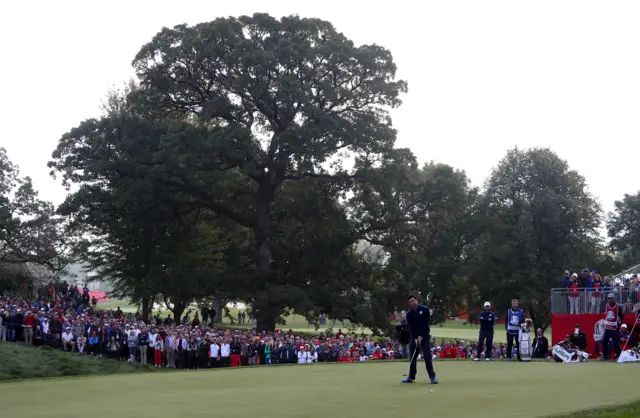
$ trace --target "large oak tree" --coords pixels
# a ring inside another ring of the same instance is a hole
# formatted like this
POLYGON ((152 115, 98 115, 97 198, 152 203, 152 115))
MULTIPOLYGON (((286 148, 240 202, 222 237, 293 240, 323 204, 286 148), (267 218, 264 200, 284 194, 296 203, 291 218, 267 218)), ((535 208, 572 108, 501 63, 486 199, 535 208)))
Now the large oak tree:
POLYGON ((512 298, 520 298, 537 327, 546 328, 550 323, 550 290, 558 285, 563 270, 594 267, 593 263, 598 262, 601 246, 598 230, 601 220, 601 209, 599 204, 589 192, 584 178, 548 148, 516 149, 510 150, 494 169, 487 181, 483 207, 485 234, 476 247, 478 258, 473 280, 480 288, 484 297, 495 302, 500 309, 506 310, 512 298))
POLYGON ((389 51, 377 45, 357 46, 326 21, 290 16, 279 20, 264 14, 234 18, 222 18, 192 26, 183 25, 164 29, 141 49, 133 63, 141 82, 143 98, 157 113, 191 121, 199 131, 198 135, 176 136, 165 143, 164 155, 158 157, 167 181, 174 187, 190 192, 207 203, 212 210, 225 215, 254 232, 258 281, 261 285, 252 299, 260 330, 273 328, 278 309, 270 299, 270 288, 278 280, 273 270, 275 229, 273 204, 279 189, 287 182, 301 181, 308 178, 321 178, 335 183, 346 189, 354 179, 365 179, 364 173, 393 161, 396 132, 391 125, 388 110, 400 104, 400 94, 406 91, 406 83, 395 79, 396 67, 389 51), (220 183, 230 169, 252 182, 230 200, 220 183))
POLYGON ((115 106, 125 112, 112 112, 99 120, 88 120, 62 137, 50 166, 63 174, 64 182, 82 184, 85 189, 114 190, 113 181, 141 181, 176 208, 204 209, 245 229, 255 248, 255 279, 232 296, 250 301, 261 329, 274 329, 278 317, 289 307, 308 312, 330 308, 330 303, 321 298, 298 297, 303 294, 322 295, 321 287, 332 289, 329 282, 343 288, 357 287, 352 280, 340 280, 338 273, 352 274, 352 245, 362 237, 385 229, 391 223, 402 222, 402 213, 389 206, 384 210, 361 204, 363 193, 376 197, 375 203, 394 200, 387 185, 415 162, 410 152, 393 148, 396 134, 387 112, 400 104, 399 96, 406 91, 406 82, 395 80, 395 67, 390 52, 376 45, 356 46, 324 20, 287 17, 278 20, 261 13, 251 17, 223 18, 191 27, 184 25, 162 30, 140 51, 133 63, 141 84, 129 94, 126 105, 115 106))

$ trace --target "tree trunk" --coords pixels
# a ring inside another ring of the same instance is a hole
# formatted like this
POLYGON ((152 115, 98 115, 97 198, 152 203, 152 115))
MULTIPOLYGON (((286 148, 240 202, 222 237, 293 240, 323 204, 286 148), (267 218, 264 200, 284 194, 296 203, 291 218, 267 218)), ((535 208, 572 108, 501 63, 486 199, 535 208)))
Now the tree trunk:
POLYGON ((143 298, 141 302, 141 314, 144 322, 146 323, 148 322, 149 314, 149 299, 147 298, 143 298))
POLYGON ((270 284, 271 279, 277 272, 272 269, 273 254, 271 248, 271 228, 270 205, 273 198, 274 187, 267 184, 261 184, 258 190, 256 202, 256 213, 257 219, 255 231, 256 246, 257 254, 256 258, 258 282, 256 299, 252 305, 252 310, 257 322, 256 328, 258 332, 275 330, 275 316, 268 301, 270 284))
POLYGON ((212 304, 215 311, 215 315, 212 319, 211 317, 211 322, 215 324, 220 323, 222 322, 223 312, 223 307, 221 302, 219 299, 215 299, 212 304))
POLYGON ((186 303, 182 301, 181 301, 174 303, 174 308, 170 311, 173 313, 174 317, 174 321, 176 324, 180 324, 181 318, 186 308, 186 303))
POLYGON ((259 333, 263 331, 267 331, 271 332, 275 331, 276 323, 275 319, 273 317, 271 318, 257 318, 256 331, 259 333))
POLYGON ((155 304, 155 297, 156 297, 155 295, 150 298, 149 307, 149 317, 145 319, 148 320, 150 322, 152 322, 153 310, 153 308, 155 304))

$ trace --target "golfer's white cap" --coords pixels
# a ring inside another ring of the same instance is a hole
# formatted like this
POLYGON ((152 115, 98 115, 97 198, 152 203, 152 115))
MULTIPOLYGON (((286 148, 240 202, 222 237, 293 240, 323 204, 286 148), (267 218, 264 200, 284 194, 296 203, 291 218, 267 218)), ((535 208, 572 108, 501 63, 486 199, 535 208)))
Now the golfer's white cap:
POLYGON ((491 303, 487 301, 487 302, 484 303, 484 307, 490 307, 491 305, 491 303))
POLYGON ((622 324, 621 327, 621 328, 626 329, 627 327, 627 325, 626 324, 622 324))

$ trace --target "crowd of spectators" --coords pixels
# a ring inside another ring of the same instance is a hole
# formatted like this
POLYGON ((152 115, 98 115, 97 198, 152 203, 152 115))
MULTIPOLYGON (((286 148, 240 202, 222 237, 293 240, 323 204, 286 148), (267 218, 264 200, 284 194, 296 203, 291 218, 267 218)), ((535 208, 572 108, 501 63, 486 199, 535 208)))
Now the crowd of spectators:
POLYGON ((208 323, 202 323, 197 312, 192 321, 187 314, 181 323, 176 323, 169 317, 163 319, 158 315, 146 322, 138 315, 117 310, 98 310, 95 298, 90 298, 88 289, 78 289, 63 282, 57 289, 51 284, 33 300, 17 297, 0 297, 0 341, 22 343, 35 346, 47 345, 53 348, 80 354, 103 356, 114 359, 153 365, 157 367, 171 367, 187 369, 285 363, 344 362, 393 359, 407 356, 405 350, 395 340, 351 335, 339 331, 332 335, 307 336, 290 330, 257 333, 255 329, 233 330, 215 328, 212 323, 213 317, 207 317, 208 323))
MULTIPOLYGON (((138 315, 117 310, 98 310, 95 298, 90 298, 88 289, 80 289, 63 283, 56 289, 51 285, 34 300, 17 297, 0 297, 0 342, 18 342, 34 346, 48 345, 53 348, 79 354, 101 356, 113 359, 163 367, 190 369, 290 363, 304 364, 320 362, 349 362, 408 358, 408 346, 400 343, 400 339, 382 338, 344 333, 340 330, 335 333, 312 335, 280 330, 258 333, 255 328, 233 330, 214 327, 211 315, 202 322, 196 312, 192 320, 188 313, 181 323, 175 323, 170 317, 162 318, 158 315, 146 322, 138 315)), ((431 345, 434 359, 457 359, 476 358, 478 341, 446 340, 433 338, 431 345)), ((506 344, 494 344, 490 350, 484 349, 480 357, 494 359, 506 358, 506 344)), ((541 335, 533 343, 536 357, 548 357, 550 348, 546 337, 541 335)))
POLYGON ((597 313, 603 313, 606 305, 606 297, 609 293, 613 293, 616 297, 616 299, 621 305, 625 314, 633 312, 635 305, 640 302, 640 281, 637 275, 626 278, 612 278, 608 276, 603 277, 596 271, 584 268, 580 273, 565 271, 560 283, 560 287, 566 291, 567 313, 572 314, 597 313))

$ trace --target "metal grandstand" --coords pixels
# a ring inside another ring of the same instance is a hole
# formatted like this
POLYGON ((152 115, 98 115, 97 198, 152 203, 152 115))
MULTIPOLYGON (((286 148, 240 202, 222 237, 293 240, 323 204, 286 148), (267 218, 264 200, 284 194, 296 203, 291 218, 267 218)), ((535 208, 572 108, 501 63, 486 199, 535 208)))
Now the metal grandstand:
POLYGON ((619 278, 624 279, 632 277, 634 275, 640 275, 640 264, 638 264, 621 272, 615 276, 613 277, 615 278, 619 278))

